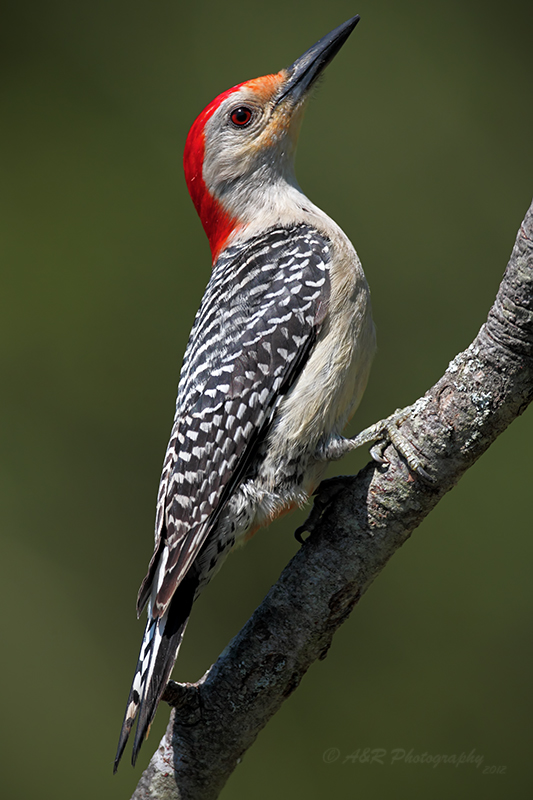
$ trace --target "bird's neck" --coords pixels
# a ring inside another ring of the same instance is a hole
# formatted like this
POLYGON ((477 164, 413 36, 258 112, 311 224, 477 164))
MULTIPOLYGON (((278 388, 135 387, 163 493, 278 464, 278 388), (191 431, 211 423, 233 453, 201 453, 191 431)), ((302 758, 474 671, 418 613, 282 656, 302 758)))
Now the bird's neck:
POLYGON ((304 194, 296 181, 293 170, 271 173, 266 168, 255 172, 239 185, 220 187, 218 194, 219 208, 226 214, 226 218, 232 221, 233 227, 228 232, 225 247, 256 235, 257 231, 302 220, 302 209, 316 209, 304 194))
POLYGON ((227 247, 245 240, 268 228, 291 225, 305 218, 312 224, 319 218, 330 219, 309 200, 298 185, 291 164, 284 170, 273 170, 267 165, 246 176, 246 180, 238 180, 217 185, 216 193, 212 193, 207 190, 203 181, 189 183, 189 190, 207 236, 209 240, 214 264, 223 250, 227 247))

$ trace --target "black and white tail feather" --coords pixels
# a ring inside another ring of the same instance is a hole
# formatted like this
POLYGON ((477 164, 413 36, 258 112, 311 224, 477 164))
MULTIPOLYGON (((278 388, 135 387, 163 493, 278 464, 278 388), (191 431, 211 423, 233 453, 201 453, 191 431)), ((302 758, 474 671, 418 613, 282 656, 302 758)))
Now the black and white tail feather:
POLYGON ((162 617, 157 619, 152 616, 152 599, 148 605, 148 619, 128 700, 114 764, 114 773, 116 771, 137 715, 138 720, 132 753, 132 764, 135 765, 141 745, 148 734, 150 726, 155 715, 160 698, 168 681, 180 648, 194 598, 196 585, 185 581, 178 588, 168 609, 162 617))

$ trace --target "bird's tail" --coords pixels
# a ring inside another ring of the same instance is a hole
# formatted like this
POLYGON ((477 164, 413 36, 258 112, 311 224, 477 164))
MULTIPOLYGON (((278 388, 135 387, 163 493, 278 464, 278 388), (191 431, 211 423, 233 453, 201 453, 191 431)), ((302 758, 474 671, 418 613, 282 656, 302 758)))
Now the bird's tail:
POLYGON ((158 705, 173 668, 188 620, 194 597, 194 588, 185 580, 178 588, 165 614, 159 618, 154 618, 151 613, 151 602, 148 608, 148 619, 128 700, 114 764, 114 772, 116 772, 137 715, 138 719, 132 754, 132 764, 135 765, 140 748, 147 735, 158 705))

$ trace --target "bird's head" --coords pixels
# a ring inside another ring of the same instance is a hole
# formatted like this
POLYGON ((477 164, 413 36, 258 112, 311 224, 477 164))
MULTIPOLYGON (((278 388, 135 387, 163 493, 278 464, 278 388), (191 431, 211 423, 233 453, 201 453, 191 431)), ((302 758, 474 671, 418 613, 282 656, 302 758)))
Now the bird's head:
POLYGON ((233 87, 218 96, 202 111, 193 124, 187 138, 184 156, 184 167, 188 189, 210 242, 214 262, 234 232, 249 224, 258 213, 269 213, 279 197, 281 185, 297 186, 294 174, 294 155, 304 108, 313 84, 344 43, 360 19, 356 16, 322 38, 291 65, 277 73, 254 79, 233 87))

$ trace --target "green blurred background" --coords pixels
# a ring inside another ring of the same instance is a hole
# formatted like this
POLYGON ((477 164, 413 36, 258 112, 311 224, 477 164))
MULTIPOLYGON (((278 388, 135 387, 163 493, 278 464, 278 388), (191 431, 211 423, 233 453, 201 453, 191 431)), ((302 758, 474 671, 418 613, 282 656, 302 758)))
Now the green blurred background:
MULTIPOLYGON (((134 612, 136 592, 151 554, 155 496, 174 406, 180 360, 210 269, 208 245, 183 183, 181 156, 187 129, 207 101, 237 82, 286 66, 322 35, 358 11, 363 21, 328 71, 303 124, 297 168, 303 190, 345 228, 359 250, 372 290, 380 350, 353 432, 415 399, 435 381, 455 354, 468 345, 486 316, 532 193, 532 3, 509 0, 504 5, 478 0, 331 1, 195 2, 120 0, 6 2, 1 33, 2 270, 0 353, 2 362, 1 469, 2 714, 1 794, 10 800, 128 798, 167 724, 168 708, 162 705, 136 771, 125 761, 113 779, 112 760, 142 631, 134 612)), ((530 798, 531 724, 531 451, 533 417, 531 409, 504 434, 397 554, 336 638, 326 661, 315 665, 239 766, 223 793, 223 798, 450 798, 530 798), (484 757, 482 768, 389 763, 393 748, 433 755, 475 753, 484 757), (345 762, 345 757, 367 746, 388 751, 383 765, 345 762), (339 759, 325 764, 322 753, 337 747, 339 759), (505 774, 483 774, 483 767, 506 767, 505 774)), ((291 534, 301 518, 294 514, 235 553, 196 605, 174 677, 197 680, 243 624, 298 547, 291 534)), ((342 472, 356 471, 368 459, 363 451, 335 466, 342 472)))

